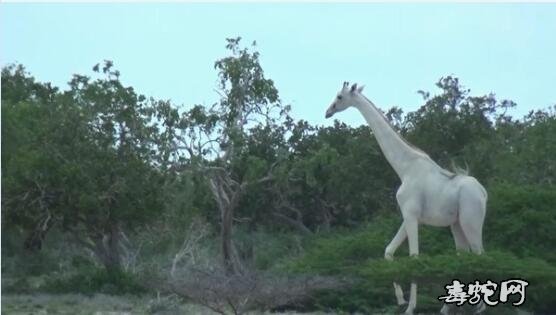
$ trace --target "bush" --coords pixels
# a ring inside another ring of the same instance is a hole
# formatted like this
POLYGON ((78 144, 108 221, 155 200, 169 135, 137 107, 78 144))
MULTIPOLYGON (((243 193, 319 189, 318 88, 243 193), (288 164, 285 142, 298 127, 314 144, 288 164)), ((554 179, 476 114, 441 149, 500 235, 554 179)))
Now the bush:
MULTIPOLYGON (((306 254, 286 265, 287 269, 298 272, 318 272, 324 274, 341 274, 358 266, 370 259, 382 259, 384 255, 384 250, 397 231, 401 223, 401 215, 390 213, 382 213, 375 217, 373 221, 356 230, 338 229, 331 233, 317 235, 308 243, 306 254)), ((455 253, 455 248, 449 229, 420 226, 420 252, 430 254, 436 254, 450 252, 455 253)), ((396 253, 396 257, 408 256, 407 242, 400 246, 396 253)))
POLYGON ((384 249, 396 232, 401 220, 392 214, 377 216, 374 221, 355 231, 337 231, 324 235, 318 235, 310 241, 305 255, 289 262, 285 267, 288 271, 325 274, 352 278, 353 285, 340 291, 325 291, 317 295, 313 304, 305 307, 335 311, 373 313, 394 311, 384 305, 396 305, 392 281, 407 285, 413 280, 418 283, 418 311, 438 312, 441 305, 436 297, 446 294, 444 286, 456 278, 467 283, 477 280, 484 282, 488 279, 495 281, 519 278, 529 281, 526 307, 539 312, 545 312, 556 309, 556 301, 550 292, 556 291, 556 267, 549 261, 553 252, 546 251, 555 243, 548 243, 555 237, 548 232, 553 225, 551 211, 546 204, 554 194, 533 189, 520 189, 513 198, 505 195, 519 189, 497 186, 492 189, 485 228, 487 253, 480 256, 462 253, 456 254, 452 236, 447 228, 420 227, 420 256, 416 259, 407 257, 407 242, 400 247, 393 262, 383 260, 384 249), (502 217, 496 223, 493 219, 504 211, 512 213, 502 217), (541 229, 540 236, 530 232, 531 226, 541 229), (516 221, 509 218, 520 217, 516 212, 520 212, 524 219, 516 221), (520 233, 515 243, 510 242, 515 233, 520 233), (536 221, 538 217, 546 218, 543 222, 536 221), (514 224, 510 229, 507 224, 514 224))
POLYGON ((556 191, 553 187, 537 186, 518 186, 506 183, 495 183, 488 188, 489 200, 487 210, 487 214, 484 231, 485 246, 487 250, 494 248, 511 251, 521 257, 539 257, 556 264, 556 212, 553 208, 556 204, 556 191))
POLYGON ((23 231, 12 227, 2 227, 2 272, 3 276, 14 277, 27 277, 31 276, 38 277, 60 269, 60 258, 68 254, 72 250, 66 246, 62 246, 58 243, 64 240, 60 232, 54 229, 50 233, 43 244, 48 250, 32 251, 24 249, 23 245, 26 235, 23 231))
POLYGON ((103 268, 93 268, 87 267, 85 268, 80 268, 78 272, 68 275, 62 274, 58 277, 48 279, 44 285, 40 289, 43 291, 51 293, 73 293, 77 292, 85 294, 103 293, 107 294, 120 295, 128 293, 133 294, 139 294, 148 291, 133 275, 127 272, 117 270, 109 271, 103 268))
POLYGON ((277 232, 271 233, 262 229, 249 234, 237 235, 236 240, 243 243, 248 238, 250 239, 250 243, 253 248, 253 263, 256 270, 269 270, 274 268, 279 265, 281 261, 291 259, 294 257, 298 257, 303 250, 301 237, 294 233, 277 232))

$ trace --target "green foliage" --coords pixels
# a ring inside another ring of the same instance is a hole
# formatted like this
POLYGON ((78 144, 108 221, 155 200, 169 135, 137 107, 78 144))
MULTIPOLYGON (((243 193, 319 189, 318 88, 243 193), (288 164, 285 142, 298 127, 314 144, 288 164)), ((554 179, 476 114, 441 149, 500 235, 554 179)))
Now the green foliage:
MULTIPOLYGON (((346 125, 336 122, 333 127, 323 128, 312 128, 306 122, 300 121, 294 127, 288 141, 290 152, 287 159, 278 170, 278 176, 274 190, 280 192, 288 202, 288 209, 295 209, 305 225, 315 230, 332 226, 353 226, 370 218, 375 213, 382 209, 390 209, 394 206, 393 191, 398 184, 394 173, 381 154, 377 142, 372 136, 368 127, 351 128, 346 125)), ((283 211, 286 215, 291 216, 291 212, 283 211)))
POLYGON ((556 190, 552 187, 548 187, 540 185, 532 185, 524 186, 505 183, 500 183, 489 186, 489 201, 487 207, 487 216, 484 229, 486 249, 493 248, 508 250, 522 257, 540 257, 552 263, 556 263, 556 234, 554 233, 556 225, 556 213, 553 208, 556 203, 556 190))
MULTIPOLYGON (((328 235, 323 238, 317 238, 308 247, 307 253, 299 259, 284 265, 291 272, 329 274, 350 278, 353 284, 340 291, 321 292, 316 298, 313 307, 352 312, 376 312, 388 305, 395 305, 392 282, 397 282, 406 286, 412 281, 418 283, 420 300, 418 304, 419 309, 437 312, 441 305, 435 298, 446 293, 443 287, 453 279, 458 279, 467 283, 477 280, 485 281, 489 279, 495 281, 518 278, 529 280, 527 308, 542 311, 553 309, 551 293, 556 287, 556 266, 542 259, 529 257, 521 258, 507 251, 492 251, 480 256, 464 253, 456 254, 452 248, 448 250, 438 247, 415 258, 410 258, 403 251, 392 263, 382 258, 384 248, 392 234, 385 236, 384 232, 396 230, 385 227, 382 231, 374 233, 370 231, 353 233, 345 232, 337 237, 328 235)), ((441 239, 438 234, 434 237, 426 232, 427 237, 422 241, 426 248, 428 243, 440 241, 442 245, 452 247, 451 243, 443 242, 449 235, 443 235, 441 239)), ((383 220, 382 224, 389 225, 394 221, 383 220)))
POLYGON ((556 131, 556 106, 545 110, 532 111, 521 120, 516 120, 509 117, 497 120, 497 140, 490 148, 492 154, 496 161, 493 177, 497 179, 515 184, 534 185, 542 184, 552 188, 556 181, 556 139, 554 135, 556 131))
POLYGON ((387 305, 395 305, 392 282, 407 283, 414 281, 418 282, 421 299, 418 303, 419 309, 437 313, 440 303, 434 298, 446 293, 443 286, 450 283, 453 278, 469 283, 477 279, 498 281, 519 278, 529 281, 527 307, 540 312, 554 309, 553 299, 549 293, 556 289, 556 268, 554 264, 554 229, 556 222, 552 205, 556 204, 554 190, 537 186, 518 186, 500 182, 489 187, 489 199, 485 229, 485 240, 486 254, 480 256, 463 253, 456 254, 452 238, 448 230, 420 226, 420 257, 409 259, 406 247, 402 245, 393 263, 383 259, 384 249, 395 233, 401 220, 392 214, 377 216, 363 227, 355 230, 338 229, 333 232, 315 236, 306 246, 307 250, 300 258, 283 263, 282 267, 291 272, 329 274, 353 279, 354 284, 343 291, 322 292, 317 298, 313 307, 354 312, 375 312, 387 305))
POLYGON ((129 294, 139 294, 144 293, 148 290, 137 280, 135 276, 124 271, 118 270, 110 270, 94 268, 81 268, 78 273, 69 275, 63 274, 56 278, 49 278, 47 281, 39 290, 51 293, 71 293, 78 292, 84 294, 104 293, 114 295, 129 294))
POLYGON ((360 228, 355 231, 350 231, 346 229, 339 229, 331 233, 324 233, 324 235, 315 235, 311 242, 307 246, 307 251, 298 261, 294 261, 293 265, 289 265, 287 268, 297 272, 316 272, 322 274, 339 274, 350 270, 367 260, 371 258, 379 258, 383 257, 384 249, 388 242, 388 238, 395 234, 396 230, 395 223, 397 220, 392 216, 386 218, 378 224, 369 224, 363 228, 360 228))
MULTIPOLYGON (((16 252, 12 252, 10 255, 6 254, 2 254, 2 273, 7 274, 11 277, 17 278, 26 277, 34 277, 43 275, 60 269, 60 261, 59 252, 55 251, 38 251, 34 252, 20 250, 16 252)), ((18 248, 21 248, 21 243, 17 244, 18 248)))
MULTIPOLYGON (((354 230, 342 229, 337 229, 333 232, 315 236, 307 246, 307 251, 299 260, 287 266, 297 272, 316 272, 324 274, 341 274, 345 272, 349 273, 370 259, 383 259, 385 248, 397 231, 401 223, 401 219, 398 214, 388 213, 382 213, 372 218, 370 222, 354 230)), ((420 226, 420 246, 421 252, 434 254, 445 253, 456 253, 448 229, 443 229, 420 226)), ((407 249, 402 246, 396 254, 401 257, 407 255, 407 249)))
POLYGON ((542 260, 534 258, 527 258, 521 259, 510 253, 493 251, 481 256, 469 254, 447 254, 431 256, 427 255, 421 255, 417 258, 402 257, 392 262, 379 259, 369 261, 352 271, 356 283, 345 292, 327 292, 318 298, 322 309, 332 306, 353 311, 376 311, 387 305, 395 305, 392 283, 394 281, 406 287, 412 282, 417 283, 418 287, 418 311, 437 312, 442 305, 436 298, 447 293, 443 287, 451 282, 454 278, 466 283, 470 283, 476 280, 483 282, 487 280, 500 281, 511 279, 526 279, 529 283, 525 308, 539 312, 551 311, 555 306, 551 293, 556 287, 556 267, 542 260))
POLYGON ((536 284, 545 282, 556 281, 556 268, 545 261, 537 258, 520 258, 508 252, 492 251, 482 255, 476 255, 469 253, 431 255, 423 254, 417 258, 409 257, 401 257, 391 262, 383 259, 373 260, 365 264, 356 271, 362 277, 373 279, 375 281, 409 281, 414 280, 418 282, 451 279, 459 279, 466 282, 470 282, 476 279, 484 281, 488 279, 499 281, 511 278, 522 278, 536 284))
POLYGON ((262 229, 248 234, 240 235, 239 238, 249 237, 253 248, 253 259, 254 267, 258 270, 264 270, 273 269, 277 270, 281 262, 288 261, 296 257, 298 257, 303 250, 304 240, 300 236, 291 233, 269 232, 262 229))
POLYGON ((58 88, 52 87, 50 83, 41 84, 35 81, 25 70, 24 65, 17 65, 11 64, 2 68, 1 74, 2 78, 1 86, 2 94, 2 101, 8 100, 12 103, 25 103, 37 101, 42 102, 50 102, 58 91, 58 88))
POLYGON ((457 78, 450 76, 440 78, 436 85, 441 90, 440 94, 431 97, 429 93, 420 91, 425 101, 424 105, 414 112, 407 114, 403 122, 401 130, 410 142, 425 151, 438 163, 446 167, 451 167, 453 160, 462 165, 468 164, 475 177, 482 181, 492 174, 492 170, 495 166, 495 156, 488 149, 496 134, 494 119, 504 119, 506 110, 516 105, 510 101, 497 101, 493 93, 481 96, 469 96, 470 91, 462 86, 457 78))
MULTIPOLYGON (((241 48, 240 43, 241 37, 235 38, 228 38, 226 48, 231 51, 232 56, 226 57, 216 61, 214 67, 219 70, 220 84, 220 88, 225 92, 226 98, 222 100, 225 104, 226 118, 225 120, 228 127, 236 126, 238 115, 242 116, 246 112, 254 111, 261 114, 265 112, 265 106, 278 102, 278 92, 274 85, 273 81, 264 77, 264 72, 259 61, 259 53, 256 51, 252 52, 247 48, 241 48)), ((252 42, 252 47, 256 46, 256 42, 252 42)))
POLYGON ((2 131, 6 139, 2 157, 2 206, 5 222, 13 223, 39 234, 45 234, 52 225, 57 224, 76 235, 76 239, 91 248, 107 266, 119 267, 118 234, 121 229, 133 229, 152 218, 162 204, 160 189, 164 179, 161 170, 154 169, 151 165, 162 162, 153 152, 163 153, 157 145, 157 128, 152 119, 155 109, 146 102, 144 97, 135 93, 133 89, 122 85, 119 80, 119 72, 112 70, 111 62, 105 62, 103 72, 105 77, 92 81, 87 76, 75 75, 70 84, 70 90, 62 93, 50 88, 48 84, 38 84, 21 68, 7 68, 2 71, 3 88, 8 88, 8 92, 2 95, 2 131), (105 235, 114 241, 109 246, 100 246, 105 235))

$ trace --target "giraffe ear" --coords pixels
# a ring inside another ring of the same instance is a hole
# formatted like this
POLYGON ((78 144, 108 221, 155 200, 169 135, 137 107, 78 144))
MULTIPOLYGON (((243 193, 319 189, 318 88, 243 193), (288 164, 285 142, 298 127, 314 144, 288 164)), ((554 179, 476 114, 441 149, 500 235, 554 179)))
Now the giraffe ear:
POLYGON ((357 85, 358 84, 354 83, 351 88, 351 91, 352 93, 356 91, 357 89, 357 85))
POLYGON ((357 89, 357 90, 360 94, 363 90, 365 86, 363 85, 358 88, 357 89))

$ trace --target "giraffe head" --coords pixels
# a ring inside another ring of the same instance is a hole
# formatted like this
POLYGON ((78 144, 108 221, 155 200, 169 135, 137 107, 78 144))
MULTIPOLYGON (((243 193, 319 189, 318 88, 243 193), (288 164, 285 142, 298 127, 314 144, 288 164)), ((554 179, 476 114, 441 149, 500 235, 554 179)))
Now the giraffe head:
POLYGON ((354 84, 350 87, 348 82, 344 82, 342 89, 337 93, 337 95, 327 110, 324 118, 331 118, 335 113, 340 112, 353 105, 354 105, 354 98, 362 92, 364 86, 358 87, 357 84, 354 84))

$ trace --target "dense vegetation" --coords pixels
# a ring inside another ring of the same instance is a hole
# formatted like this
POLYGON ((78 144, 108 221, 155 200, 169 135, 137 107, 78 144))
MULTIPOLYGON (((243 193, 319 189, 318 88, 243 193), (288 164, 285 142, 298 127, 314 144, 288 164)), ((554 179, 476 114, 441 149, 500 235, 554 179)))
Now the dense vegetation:
POLYGON ((421 227, 421 258, 405 258, 407 251, 398 252, 396 261, 389 263, 382 258, 385 247, 401 223, 394 197, 399 181, 383 156, 368 126, 351 127, 337 121, 332 127, 315 126, 290 116, 290 107, 282 103, 272 80, 265 77, 255 45, 243 48, 239 38, 226 42, 230 55, 214 62, 219 74, 219 102, 211 105, 178 106, 169 101, 148 98, 120 82, 120 74, 109 60, 94 66, 91 76, 73 75, 67 91, 35 80, 20 64, 2 68, 2 280, 3 292, 153 293, 145 282, 187 266, 210 269, 218 265, 228 277, 254 270, 275 274, 324 275, 351 280, 335 289, 323 290, 296 304, 298 308, 343 311, 393 311, 394 299, 391 281, 415 281, 426 284, 417 307, 435 312, 440 306, 436 298, 451 279, 493 279, 522 278, 531 281, 527 308, 544 312, 556 311, 556 301, 549 291, 556 289, 556 107, 535 111, 519 119, 507 115, 507 110, 517 105, 507 100, 497 100, 494 94, 474 96, 454 76, 443 77, 437 82, 438 94, 420 91, 424 104, 415 112, 405 113, 395 106, 385 114, 402 135, 445 167, 467 164, 471 174, 479 179, 489 191, 485 236, 486 256, 456 255, 449 230, 421 227))

